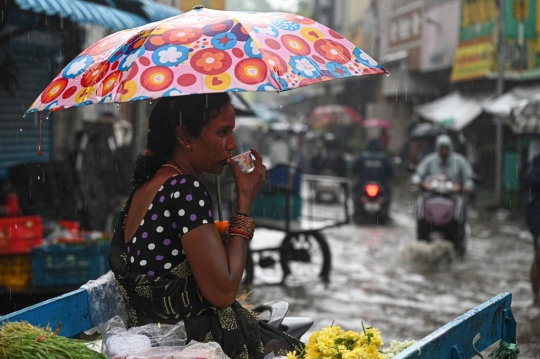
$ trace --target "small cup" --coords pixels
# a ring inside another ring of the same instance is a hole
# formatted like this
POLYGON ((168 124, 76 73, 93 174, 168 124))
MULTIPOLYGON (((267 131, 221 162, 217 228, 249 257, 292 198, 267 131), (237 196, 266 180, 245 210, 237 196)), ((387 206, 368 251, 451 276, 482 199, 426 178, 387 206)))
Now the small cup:
POLYGON ((215 225, 217 229, 220 234, 226 232, 228 228, 228 221, 215 221, 215 225))
POLYGON ((254 168, 254 164, 252 155, 250 151, 248 151, 231 158, 241 169, 244 173, 248 173, 252 171, 254 168))

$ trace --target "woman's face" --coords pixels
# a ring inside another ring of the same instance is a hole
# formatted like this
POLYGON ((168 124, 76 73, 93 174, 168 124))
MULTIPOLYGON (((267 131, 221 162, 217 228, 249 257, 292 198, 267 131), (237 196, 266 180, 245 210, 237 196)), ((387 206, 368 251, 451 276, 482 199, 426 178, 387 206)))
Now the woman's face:
POLYGON ((235 113, 232 105, 228 104, 220 110, 219 115, 211 119, 208 124, 203 128, 199 138, 192 138, 192 150, 195 156, 195 163, 192 165, 198 174, 206 173, 220 175, 222 172, 228 158, 231 157, 231 151, 236 150, 237 144, 233 134, 233 130, 235 126, 235 113))

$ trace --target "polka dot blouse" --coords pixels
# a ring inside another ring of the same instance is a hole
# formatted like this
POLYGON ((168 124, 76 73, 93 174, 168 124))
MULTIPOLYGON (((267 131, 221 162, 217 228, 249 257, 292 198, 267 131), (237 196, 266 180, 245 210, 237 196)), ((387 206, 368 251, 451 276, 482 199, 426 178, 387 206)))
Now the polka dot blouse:
POLYGON ((207 191, 204 186, 194 175, 175 175, 165 181, 158 191, 133 237, 125 246, 129 272, 143 273, 153 276, 159 276, 175 267, 186 259, 180 239, 186 233, 202 224, 213 223, 212 203, 207 191))

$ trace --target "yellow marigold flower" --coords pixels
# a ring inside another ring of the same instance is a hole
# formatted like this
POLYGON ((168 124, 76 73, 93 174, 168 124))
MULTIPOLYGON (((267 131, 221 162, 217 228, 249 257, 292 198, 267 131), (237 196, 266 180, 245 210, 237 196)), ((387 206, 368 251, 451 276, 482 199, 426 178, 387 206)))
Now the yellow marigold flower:
POLYGON ((288 352, 286 356, 287 359, 297 359, 297 353, 295 349, 293 352, 288 352))

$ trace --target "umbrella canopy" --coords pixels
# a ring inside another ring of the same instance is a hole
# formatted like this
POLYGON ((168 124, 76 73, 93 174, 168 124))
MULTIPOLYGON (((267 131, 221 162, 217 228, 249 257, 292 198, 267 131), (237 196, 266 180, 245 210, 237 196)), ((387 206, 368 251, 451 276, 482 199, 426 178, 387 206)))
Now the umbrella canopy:
POLYGON ((192 11, 135 28, 117 32, 98 41, 82 52, 64 68, 34 102, 27 113, 45 110, 53 111, 71 107, 101 103, 124 102, 190 94, 234 91, 284 91, 338 78, 385 73, 384 69, 367 54, 334 31, 315 21, 295 14, 218 11, 198 7, 192 11))
POLYGON ((386 128, 388 129, 393 127, 393 125, 389 120, 378 118, 370 118, 362 123, 362 126, 366 128, 386 128))
POLYGON ((324 105, 315 107, 309 116, 308 121, 313 128, 321 128, 332 124, 337 125, 347 125, 353 123, 362 123, 362 116, 355 110, 349 106, 337 105, 324 105))

